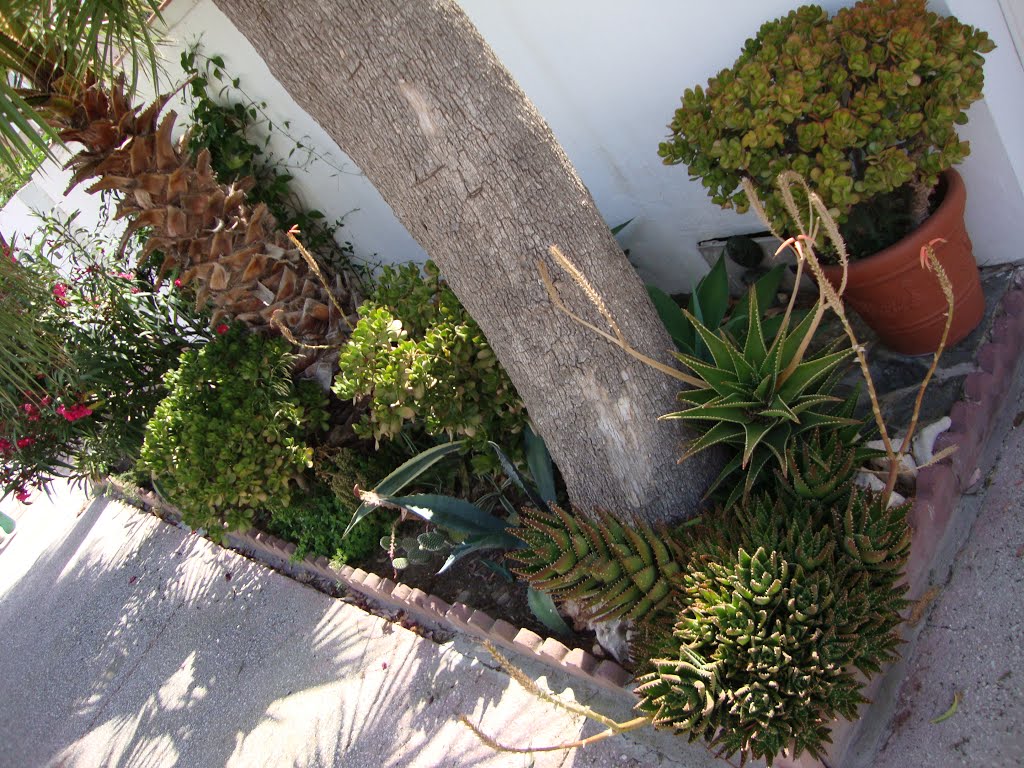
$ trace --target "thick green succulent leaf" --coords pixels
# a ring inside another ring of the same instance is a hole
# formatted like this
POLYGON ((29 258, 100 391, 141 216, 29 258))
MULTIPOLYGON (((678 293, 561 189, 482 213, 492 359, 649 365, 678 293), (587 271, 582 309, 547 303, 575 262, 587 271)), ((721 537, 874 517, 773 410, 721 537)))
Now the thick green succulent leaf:
MULTIPOLYGON (((378 483, 372 491, 379 496, 390 496, 396 494, 442 460, 463 450, 464 441, 460 440, 435 446, 416 455, 397 468, 378 483)), ((343 535, 347 536, 356 525, 376 508, 375 504, 362 503, 356 510, 343 535)))
POLYGON ((747 294, 750 307, 748 314, 748 321, 747 332, 743 352, 744 359, 748 361, 753 368, 760 368, 767 356, 768 352, 761 324, 761 317, 757 294, 752 287, 747 294))
POLYGON ((680 463, 694 455, 715 445, 722 443, 734 442, 745 434, 742 426, 721 422, 705 432, 698 438, 687 444, 686 449, 679 460, 680 463))
POLYGON ((529 587, 527 591, 527 603, 535 618, 539 621, 549 630, 557 636, 571 636, 573 632, 559 613, 551 596, 545 592, 529 587))
POLYGON ((729 308, 729 289, 727 269, 725 265, 724 256, 720 256, 709 272, 701 280, 696 287, 691 298, 691 311, 708 329, 717 330, 721 324, 729 308), (699 307, 699 313, 695 311, 699 307))
POLYGON ((379 501, 384 504, 399 507, 429 523, 445 530, 467 535, 497 534, 502 533, 507 529, 507 522, 483 510, 467 500, 436 494, 416 494, 408 496, 388 496, 377 494, 379 501))
POLYGON ((790 402, 816 382, 825 378, 852 355, 852 349, 846 349, 809 360, 800 363, 789 377, 779 388, 779 396, 790 402))
POLYGON ((667 293, 652 285, 645 285, 647 291, 662 323, 680 352, 695 354, 694 341, 696 337, 693 327, 686 319, 681 308, 667 293))
POLYGON ((479 534, 470 536, 452 548, 449 556, 438 573, 442 574, 449 570, 454 564, 469 554, 482 550, 493 549, 510 550, 520 548, 524 545, 518 538, 506 532, 501 533, 479 534))
POLYGON ((716 366, 727 371, 731 371, 732 359, 728 349, 730 344, 715 332, 704 325, 688 311, 684 310, 685 315, 692 323, 701 340, 707 345, 716 366))
POLYGON ((554 473, 554 466, 549 452, 542 438, 535 434, 528 424, 524 430, 527 464, 529 468, 539 495, 546 502, 553 503, 557 500, 554 473))

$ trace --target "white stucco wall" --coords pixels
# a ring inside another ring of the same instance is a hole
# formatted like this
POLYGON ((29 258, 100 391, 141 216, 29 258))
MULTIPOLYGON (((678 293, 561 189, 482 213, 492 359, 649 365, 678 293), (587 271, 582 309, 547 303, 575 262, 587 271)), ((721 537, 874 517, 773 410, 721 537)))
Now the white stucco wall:
MULTIPOLYGON (((664 167, 655 152, 684 88, 703 82, 735 59, 745 39, 755 34, 760 24, 799 5, 793 0, 720 0, 714 3, 680 3, 675 0, 646 0, 629 4, 618 0, 460 0, 460 4, 551 125, 610 225, 635 219, 620 237, 644 278, 670 291, 687 289, 707 268, 695 245, 701 239, 761 229, 755 218, 721 210, 710 202, 699 182, 690 181, 684 167, 664 167)), ((206 52, 223 54, 229 71, 254 101, 264 101, 275 124, 291 121, 290 133, 331 158, 333 167, 315 161, 295 178, 306 201, 332 218, 345 216, 341 237, 353 242, 359 257, 390 262, 424 258, 423 252, 396 220, 385 203, 323 130, 304 113, 270 74, 257 53, 209 0, 175 0, 164 14, 176 46, 167 53, 169 74, 178 77, 178 49, 202 36, 206 52)), ((960 167, 969 188, 968 221, 979 263, 1019 260, 1014 223, 1024 220, 1024 143, 1019 126, 1024 124, 1024 73, 1000 5, 1021 0, 936 0, 932 6, 987 29, 1000 47, 986 59, 986 99, 973 107, 962 135, 972 141, 973 155, 960 167)), ((59 200, 63 180, 41 181, 42 191, 59 200)), ((832 12, 848 3, 828 0, 820 4, 832 12)), ((0 224, 7 232, 10 215, 4 210, 0 224)))

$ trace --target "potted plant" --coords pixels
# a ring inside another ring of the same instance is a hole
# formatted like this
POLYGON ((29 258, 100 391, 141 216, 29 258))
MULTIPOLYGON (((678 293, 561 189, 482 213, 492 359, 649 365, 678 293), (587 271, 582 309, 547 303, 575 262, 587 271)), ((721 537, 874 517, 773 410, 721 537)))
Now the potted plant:
MULTIPOLYGON (((995 47, 985 32, 926 10, 925 0, 864 0, 831 16, 819 6, 807 5, 762 26, 755 38, 748 40, 735 64, 709 80, 707 86, 687 89, 670 125, 672 136, 658 148, 665 164, 686 163, 692 177, 701 179, 715 203, 744 213, 750 206, 740 181, 751 180, 777 232, 787 231, 785 209, 774 181, 782 171, 793 170, 807 178, 838 223, 852 259, 844 299, 868 322, 887 346, 910 355, 934 351, 942 333, 947 305, 934 281, 920 279, 917 263, 922 245, 930 244, 953 281, 956 300, 950 344, 964 338, 982 320, 984 299, 963 218, 965 190, 953 166, 969 154, 969 145, 958 138, 955 126, 966 122, 965 108, 982 96, 983 55, 995 47)), ((819 232, 818 245, 826 261, 838 262, 839 256, 819 232)), ((825 273, 838 288, 843 273, 837 266, 825 273)))

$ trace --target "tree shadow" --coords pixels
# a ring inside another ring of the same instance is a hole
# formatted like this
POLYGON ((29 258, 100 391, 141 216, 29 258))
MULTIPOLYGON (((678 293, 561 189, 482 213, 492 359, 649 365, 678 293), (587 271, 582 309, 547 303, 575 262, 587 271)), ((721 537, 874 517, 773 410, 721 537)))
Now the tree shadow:
MULTIPOLYGON (((597 732, 601 728, 535 701, 503 673, 490 668, 486 654, 463 653, 459 643, 439 645, 339 599, 333 599, 153 517, 100 498, 91 503, 0 596, 0 635, 6 642, 0 697, 5 702, 5 750, 0 762, 17 765, 190 766, 209 765, 439 767, 527 765, 522 756, 495 753, 455 719, 463 713, 503 741, 521 746, 559 743, 597 732)), ((582 753, 537 755, 535 766, 593 765, 590 750, 582 753)), ((40 535, 25 524, 24 536, 40 535)), ((0 580, 9 578, 0 559, 0 580)))

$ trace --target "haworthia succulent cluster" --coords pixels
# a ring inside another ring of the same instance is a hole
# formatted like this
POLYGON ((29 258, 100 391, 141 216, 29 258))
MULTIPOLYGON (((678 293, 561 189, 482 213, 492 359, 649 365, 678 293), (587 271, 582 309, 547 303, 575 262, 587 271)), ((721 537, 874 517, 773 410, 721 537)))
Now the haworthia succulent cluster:
POLYGON ((894 658, 905 587, 899 584, 909 551, 908 504, 887 507, 875 493, 846 484, 845 501, 834 505, 786 503, 770 494, 755 494, 736 509, 720 510, 706 517, 694 536, 679 586, 681 608, 671 631, 649 627, 649 646, 655 653, 637 687, 640 709, 652 716, 655 724, 686 732, 690 739, 702 738, 725 754, 771 760, 785 748, 818 756, 829 739, 828 724, 837 716, 852 718, 863 699, 855 669, 869 674, 894 658))

